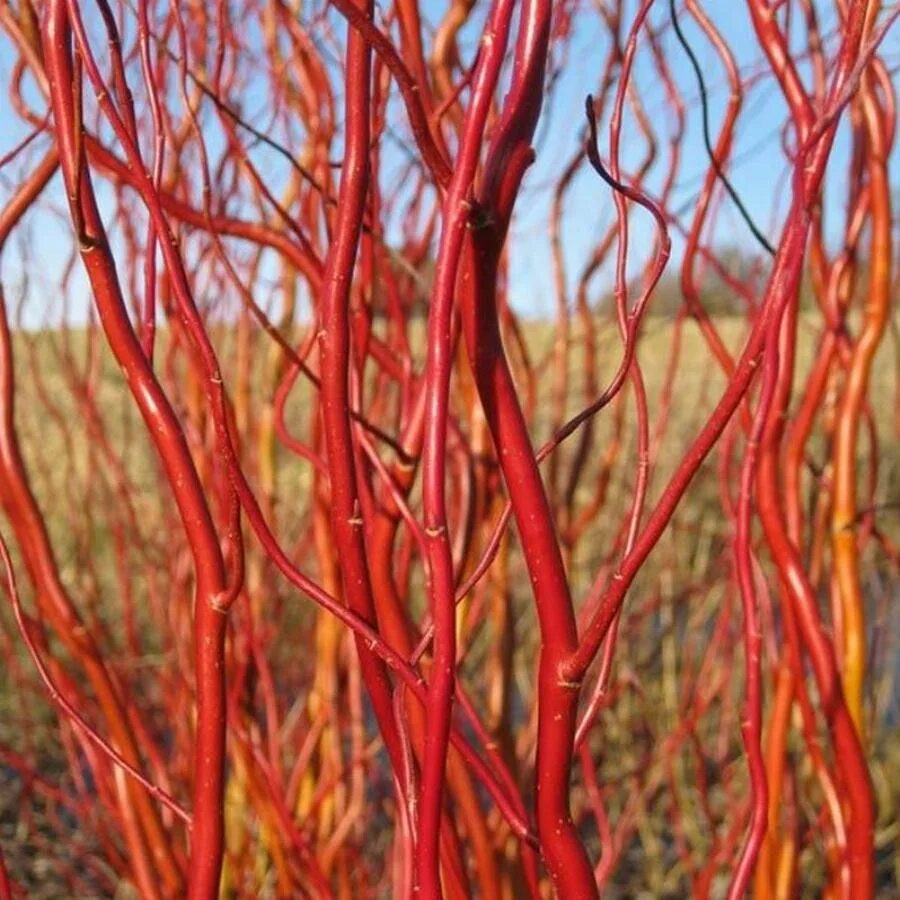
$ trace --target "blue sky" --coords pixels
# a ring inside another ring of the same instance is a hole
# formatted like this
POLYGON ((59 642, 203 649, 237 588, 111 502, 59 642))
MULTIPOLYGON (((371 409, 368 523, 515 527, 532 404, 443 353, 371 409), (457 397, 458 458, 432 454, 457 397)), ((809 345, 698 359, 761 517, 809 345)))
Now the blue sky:
MULTIPOLYGON (((537 160, 526 176, 511 235, 510 286, 512 304, 523 314, 538 316, 550 313, 554 306, 547 227, 554 179, 571 158, 583 134, 585 95, 596 91, 610 43, 595 13, 576 13, 568 55, 538 127, 537 160)), ((737 130, 729 176, 757 224, 774 241, 789 197, 788 164, 780 145, 780 129, 785 118, 784 104, 772 79, 761 79, 747 92, 737 130)), ((19 282, 23 264, 32 272, 26 323, 37 324, 48 316, 47 291, 52 291, 71 239, 67 224, 51 207, 62 208, 58 179, 40 214, 32 217, 29 230, 4 253, 3 272, 5 287, 19 282)), ((674 196, 676 206, 691 204, 707 167, 695 76, 670 27, 667 0, 656 0, 649 18, 656 30, 663 30, 662 43, 673 74, 687 104, 687 126, 674 196)), ((564 230, 568 276, 571 283, 614 214, 611 191, 585 167, 567 196, 564 230)), ((660 156, 647 181, 651 192, 660 190, 666 153, 665 140, 674 122, 645 43, 637 54, 632 81, 659 132, 660 156)), ((712 0, 704 6, 731 47, 742 73, 754 71, 762 59, 744 3, 712 0)), ((711 132, 715 140, 726 97, 725 74, 712 47, 687 14, 681 14, 682 27, 703 67, 709 95, 711 132)), ((839 235, 845 209, 840 173, 845 169, 849 145, 846 121, 836 143, 825 197, 826 233, 839 235)), ((719 246, 736 246, 755 253, 758 247, 732 204, 724 199, 712 240, 719 246)), ((653 222, 643 210, 631 213, 631 272, 639 271, 652 251, 653 222)), ((640 151, 634 119, 627 112, 622 135, 621 163, 626 173, 640 151)), ((402 167, 402 153, 385 149, 384 182, 390 184, 402 167)), ((468 62, 484 12, 475 15, 461 38, 468 62)), ((17 124, 0 129, 0 153, 7 151, 24 133, 17 124)), ((0 39, 0 75, 5 81, 13 62, 9 43, 0 39)), ((265 113, 266 99, 262 89, 243 98, 245 109, 265 113)), ((881 50, 891 65, 900 60, 900 43, 890 34, 881 50)), ((608 266, 594 281, 594 299, 604 296, 612 285, 608 266)), ((276 173, 285 163, 258 150, 253 151, 265 171, 276 173)), ((446 4, 425 0, 425 19, 434 22, 441 16, 446 4)), ((669 271, 677 267, 682 241, 673 229, 673 256, 669 271)), ((608 132, 601 122, 600 154, 608 159, 608 132)), ((4 113, 9 98, 0 93, 0 122, 18 121, 4 113)), ((406 133, 406 121, 397 105, 396 127, 406 133)), ((0 196, 8 196, 9 181, 0 177, 0 196)), ((822 30, 827 36, 833 29, 823 15, 822 30)), ((626 23, 631 21, 637 3, 631 3, 626 23)), ((319 2, 308 6, 307 16, 322 6, 319 2)), ((74 284, 84 284, 79 273, 73 273, 74 284)), ((0 175, 14 176, 15 164, 0 175)), ((214 151, 218 137, 211 133, 210 144, 214 151)), ((247 22, 248 36, 255 26, 247 22)))
MULTIPOLYGON (((539 295, 534 286, 546 282, 550 249, 544 236, 549 209, 538 187, 571 158, 580 134, 585 94, 595 92, 608 42, 593 18, 594 27, 577 28, 569 62, 561 77, 554 103, 546 109, 538 134, 543 133, 536 163, 528 177, 520 206, 530 212, 517 223, 522 236, 512 285, 518 307, 540 313, 550 313, 553 303, 549 288, 539 295)), ((782 150, 780 133, 787 111, 778 87, 771 78, 760 81, 747 91, 737 125, 729 177, 758 227, 775 243, 789 200, 789 163, 782 150)), ((709 163, 702 139, 702 119, 695 75, 671 28, 667 27, 661 40, 672 72, 686 102, 686 129, 673 203, 676 208, 693 201, 709 163)), ((577 189, 569 191, 565 236, 570 245, 569 260, 583 260, 614 215, 610 189, 596 176, 585 171, 577 189)), ((716 0, 703 5, 732 50, 741 73, 756 71, 763 59, 745 3, 716 0)), ((687 14, 681 13, 680 23, 702 67, 709 97, 710 129, 714 143, 727 99, 726 75, 713 48, 687 14)), ((826 233, 833 243, 842 232, 845 209, 843 179, 850 147, 849 132, 845 118, 839 131, 829 168, 824 201, 826 233)), ((645 46, 638 51, 632 80, 660 133, 661 143, 670 132, 673 118, 645 46)), ((730 200, 723 200, 713 240, 718 246, 733 245, 756 255, 760 248, 730 200)), ((654 231, 651 216, 639 209, 631 215, 632 272, 645 263, 654 231)), ((626 113, 620 157, 624 172, 635 155, 636 124, 626 113)), ((657 0, 649 17, 658 31, 669 23, 668 2, 657 0)), ((900 51, 896 28, 882 46, 883 54, 896 64, 900 51)), ((668 271, 675 270, 684 242, 672 228, 673 254, 668 271)), ((661 188, 664 168, 657 163, 647 183, 654 194, 661 188)), ((600 128, 600 155, 608 160, 608 128, 600 128)), ((899 157, 896 145, 892 155, 894 172, 899 157)), ((821 23, 824 34, 832 32, 827 20, 821 23)), ((660 146, 659 161, 665 162, 665 146, 660 146)), ((576 276, 569 264, 570 280, 576 276)))

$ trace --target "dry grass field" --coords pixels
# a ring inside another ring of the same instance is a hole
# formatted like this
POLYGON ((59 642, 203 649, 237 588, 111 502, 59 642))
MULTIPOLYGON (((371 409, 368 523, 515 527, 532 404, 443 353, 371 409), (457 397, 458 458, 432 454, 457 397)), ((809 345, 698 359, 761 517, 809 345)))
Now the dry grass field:
MULTIPOLYGON (((660 788, 675 785, 682 792, 680 831, 700 856, 746 784, 737 727, 720 753, 698 759, 686 741, 670 756, 653 750, 675 728, 686 692, 700 690, 702 654, 721 605, 735 602, 729 560, 730 529, 722 515, 714 451, 631 592, 621 630, 617 672, 634 690, 623 690, 603 714, 593 736, 612 820, 632 801, 638 804, 636 833, 610 896, 684 897, 685 879, 673 849, 670 792, 660 788), (694 788, 698 763, 713 786, 702 804, 694 788), (633 798, 628 787, 634 769, 646 765, 641 796, 633 798)), ((154 566, 159 565, 157 591, 165 594, 173 521, 172 503, 118 370, 101 344, 90 345, 83 332, 41 332, 16 335, 18 424, 32 481, 67 585, 88 622, 108 635, 107 644, 122 650, 112 664, 130 672, 152 706, 156 676, 172 662, 167 648, 145 633, 146 657, 134 659, 125 648, 116 542, 126 541, 124 559, 133 563, 132 602, 139 628, 152 629, 152 617, 145 617, 154 566), (134 532, 123 531, 121 516, 113 515, 117 478, 132 484, 134 532), (72 371, 96 385, 94 404, 85 404, 72 371)), ((5 664, 0 672, 0 843, 12 874, 35 897, 65 897, 67 888, 51 877, 48 854, 91 857, 92 828, 15 773, 11 760, 24 757, 36 764, 35 776, 65 792, 70 776, 55 714, 37 681, 6 604, 0 613, 5 664), (47 835, 58 833, 60 818, 70 830, 71 842, 50 842, 47 835)), ((900 806, 900 706, 895 685, 900 674, 900 578, 873 541, 863 553, 863 575, 872 626, 867 707, 871 768, 879 803, 877 840, 880 882, 887 898, 898 881, 898 810, 900 806)), ((685 323, 669 423, 653 450, 650 497, 657 496, 685 445, 714 404, 724 382, 695 325, 685 323)), ((900 376, 897 363, 900 344, 896 323, 880 350, 870 391, 871 409, 879 434, 877 491, 874 498, 876 525, 896 544, 900 539, 900 376)), ((627 397, 624 445, 604 507, 569 566, 576 597, 583 595, 619 526, 632 485, 634 430, 627 397)), ((288 547, 302 538, 309 497, 309 470, 281 448, 276 452, 274 517, 288 547)), ((286 676, 279 688, 288 696, 311 666, 304 640, 313 613, 307 601, 295 602, 283 581, 273 602, 293 604, 273 652, 286 676)), ((674 336, 670 319, 650 318, 638 353, 652 410, 657 410, 674 336)), ((524 396, 534 390, 533 410, 545 409, 554 332, 549 323, 531 322, 524 329, 526 345, 539 373, 533 385, 519 385, 524 396)), ((522 557, 512 553, 512 597, 523 661, 537 638, 522 557)), ((616 367, 620 351, 614 328, 607 323, 602 329, 598 357, 601 383, 616 367)), ((290 403, 288 421, 300 436, 309 431, 308 385, 299 384, 290 403)), ((723 719, 735 710, 713 709, 697 723, 697 744, 720 741, 723 719)), ((799 389, 816 340, 816 322, 807 316, 800 323, 799 389)), ((612 432, 613 410, 608 408, 598 418, 592 466, 597 467, 612 432)), ((745 321, 719 316, 715 324, 733 352, 741 347, 745 321)), ((478 656, 489 649, 476 640, 460 670, 463 681, 477 692, 478 656)), ((809 449, 809 470, 821 474, 828 447, 813 443, 809 449)), ((549 437, 547 420, 535 414, 530 425, 536 445, 549 437)), ((219 349, 226 357, 235 350, 231 333, 218 333, 219 349)), ((861 478, 870 470, 870 452, 863 440, 861 478)), ((734 696, 739 696, 740 656, 734 662, 734 696)), ((803 896, 818 894, 814 869, 803 896)), ((515 675, 526 686, 534 674, 523 667, 515 675)), ((581 366, 573 357, 570 376, 577 383, 581 366)), ((811 778, 801 753, 798 778, 811 778)), ((806 486, 811 504, 817 489, 811 475, 806 486)))

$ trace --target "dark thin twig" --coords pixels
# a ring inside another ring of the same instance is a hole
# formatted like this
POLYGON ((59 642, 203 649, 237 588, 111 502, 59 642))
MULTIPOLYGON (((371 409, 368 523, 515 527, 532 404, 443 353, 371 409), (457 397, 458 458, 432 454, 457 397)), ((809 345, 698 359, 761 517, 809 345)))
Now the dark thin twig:
POLYGON ((700 65, 681 28, 679 23, 674 0, 669 0, 670 13, 674 29, 678 40, 688 57, 695 73, 699 89, 702 113, 703 139, 710 162, 713 168, 752 234, 770 256, 775 256, 775 249, 754 222, 743 202, 716 158, 710 135, 707 90, 700 65))

